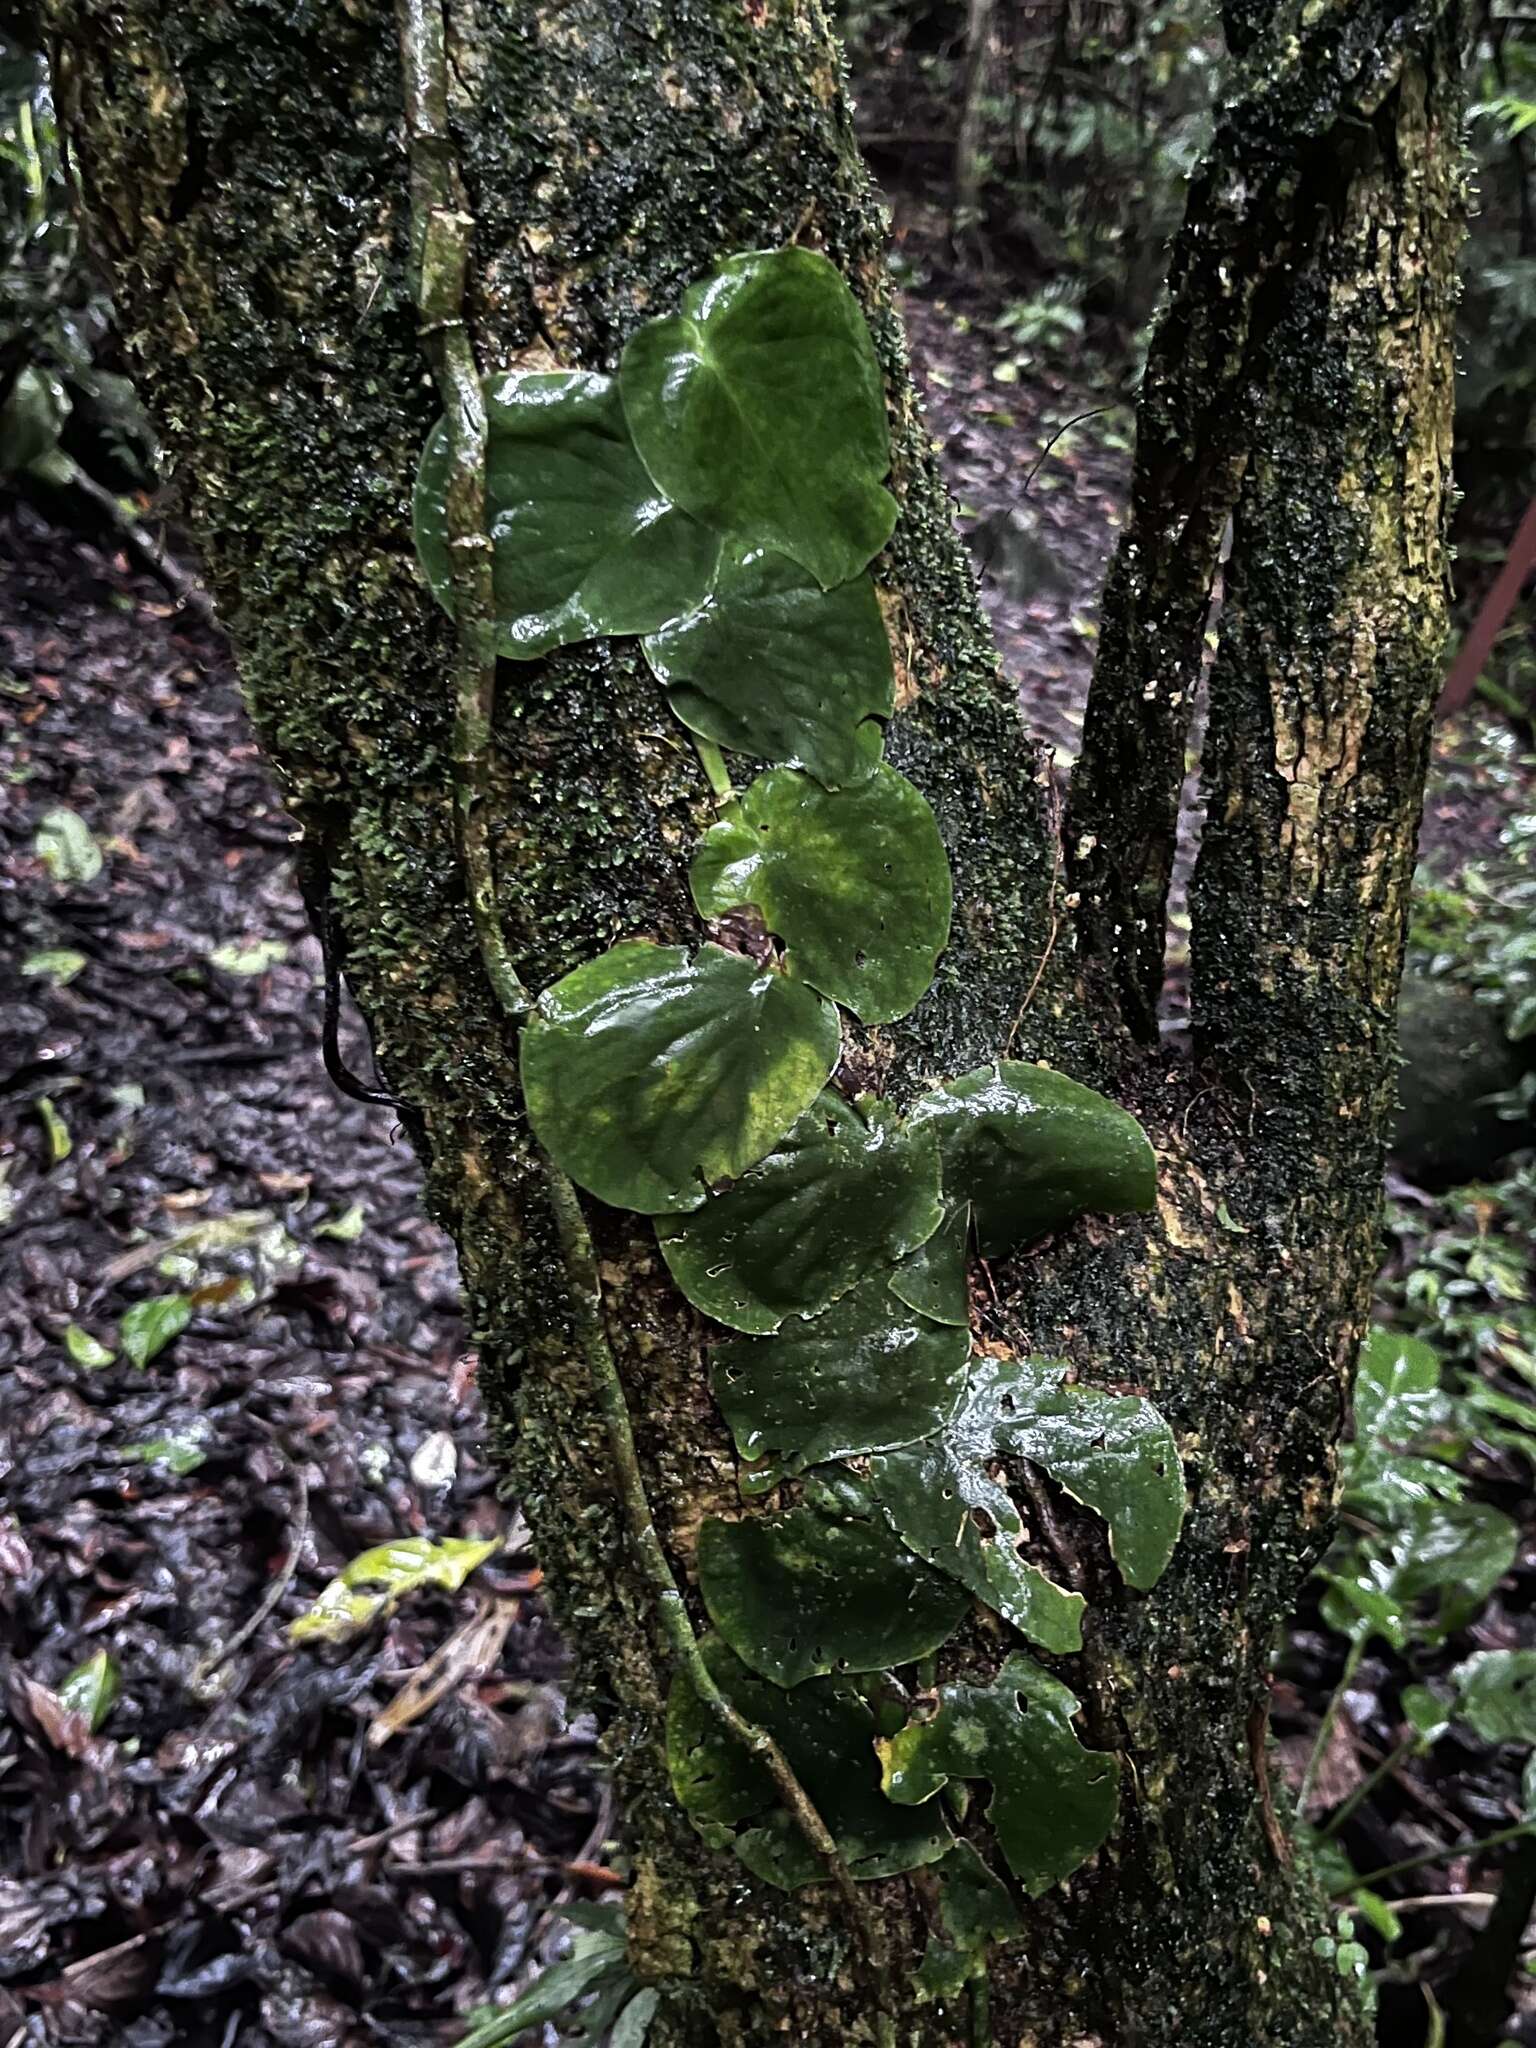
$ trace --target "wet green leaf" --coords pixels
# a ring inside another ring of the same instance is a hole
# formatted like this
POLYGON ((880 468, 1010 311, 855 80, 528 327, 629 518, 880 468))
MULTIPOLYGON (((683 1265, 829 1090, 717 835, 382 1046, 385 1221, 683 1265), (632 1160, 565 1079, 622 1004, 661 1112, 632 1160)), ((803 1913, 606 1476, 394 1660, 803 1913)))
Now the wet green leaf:
MULTIPOLYGON (((951 1844, 950 1831, 938 1807, 903 1810, 883 1798, 875 1754, 876 1716, 862 1690, 850 1680, 822 1678, 787 1691, 748 1672, 718 1637, 709 1637, 701 1647, 711 1674, 739 1712, 773 1737, 837 1841, 852 1874, 861 1880, 887 1876, 935 1862, 951 1844)), ((667 1753, 674 1794, 711 1847, 732 1848, 749 1871, 786 1890, 825 1880, 825 1868, 779 1801, 769 1773, 701 1706, 685 1674, 674 1680, 667 1719, 667 1753)))
POLYGON ((420 1537, 400 1539, 370 1549, 354 1558, 330 1581, 309 1609, 288 1626, 291 1640, 342 1641, 413 1592, 427 1586, 454 1591, 498 1548, 497 1540, 433 1539, 420 1537))
POLYGON ((935 1321, 962 1327, 969 1325, 969 1296, 966 1267, 966 1253, 970 1219, 968 1204, 960 1203, 949 1210, 941 1226, 923 1243, 901 1261, 890 1277, 889 1287, 897 1299, 935 1321))
POLYGON ((647 660, 667 691, 672 710, 689 729, 734 750, 807 772, 831 790, 858 784, 871 775, 880 759, 883 721, 893 710, 894 678, 890 645, 873 583, 866 575, 824 592, 811 576, 786 557, 759 549, 727 548, 712 592, 697 609, 673 620, 643 642, 647 660))
POLYGON ((1108 1523, 1111 1551, 1128 1584, 1142 1591, 1154 1585, 1167 1565, 1181 1529, 1186 1503, 1181 1463, 1171 1429, 1159 1410, 1142 1396, 1116 1396, 1098 1389, 1065 1383, 1063 1363, 1033 1359, 978 1361, 972 1399, 992 1410, 998 1448, 1032 1461, 1108 1523))
POLYGON ((632 335, 621 360, 621 383, 626 417, 645 466, 667 497, 716 529, 792 557, 829 589, 855 577, 890 538, 898 508, 881 483, 891 463, 882 375, 864 317, 835 266, 816 252, 793 247, 738 255, 684 295, 679 314, 647 322, 632 335))
POLYGON ((698 1538, 698 1576, 704 1604, 722 1637, 747 1666, 787 1688, 832 1671, 876 1671, 911 1661, 932 1652, 952 1634, 968 1604, 966 1594, 951 1581, 932 1573, 877 1520, 832 1519, 809 1507, 735 1522, 705 1519, 698 1538))
POLYGON ((326 1238, 345 1243, 355 1242, 361 1236, 365 1226, 366 1214, 365 1204, 354 1202, 343 1211, 317 1224, 314 1233, 317 1238, 326 1238))
POLYGON ((28 955, 21 963, 21 973, 28 977, 46 978, 56 986, 65 985, 77 977, 88 963, 86 954, 70 949, 47 949, 28 955))
MULTIPOLYGON (((500 652, 515 659, 536 658, 563 644, 606 635, 644 634, 697 604, 709 587, 719 555, 719 539, 662 497, 633 449, 615 379, 587 372, 518 372, 487 380, 487 523, 493 545, 493 584, 500 652)), ((439 421, 427 443, 415 487, 413 512, 416 549, 434 593, 448 611, 454 610, 444 505, 447 470, 446 431, 439 421)))
POLYGON ((786 943, 786 968, 869 1023, 890 1022, 911 1010, 929 987, 949 930, 952 896, 949 866, 933 812, 916 788, 884 763, 859 785, 832 793, 793 769, 775 769, 759 777, 706 834, 689 872, 694 899, 702 917, 717 920, 739 905, 755 904, 768 928, 786 943))
POLYGON ((787 1315, 814 1315, 850 1287, 873 1263, 889 1263, 924 1241, 940 1223, 938 1153, 929 1133, 912 1133, 885 1106, 866 1097, 855 1107, 825 1090, 768 1155, 728 1189, 676 1221, 657 1226, 662 1249, 677 1285, 697 1308, 732 1328, 760 1336, 777 1330, 787 1315))
POLYGON ((1373 1325, 1361 1347, 1354 1389, 1354 1425, 1357 1445, 1373 1437, 1388 1437, 1403 1443, 1442 1421, 1448 1415, 1448 1403, 1440 1391, 1441 1364, 1435 1349, 1420 1339, 1402 1336, 1380 1325, 1373 1325))
POLYGON ((633 1982, 623 1933, 583 1932, 576 1934, 570 1955, 544 1969, 526 1992, 509 2006, 483 2008, 457 2048, 509 2048, 536 2028, 573 2022, 582 1999, 617 1988, 622 1996, 633 1982))
POLYGON ((102 1648, 75 1667, 57 1688, 57 1697, 67 1709, 83 1715, 92 1734, 99 1732, 120 1694, 121 1687, 119 1667, 109 1652, 102 1648))
POLYGON ((173 1293, 137 1302, 124 1311, 119 1321, 119 1343, 122 1354, 134 1367, 146 1367, 192 1320, 192 1304, 184 1293, 173 1293))
POLYGON ((912 1105, 909 1121, 932 1124, 938 1132, 947 1198, 972 1202, 981 1251, 993 1256, 1089 1211, 1149 1210, 1155 1199, 1155 1155, 1138 1121, 1101 1095, 1048 1068, 1004 1060, 949 1082, 912 1105))
POLYGON ((43 1130, 50 1165, 58 1165, 70 1156, 73 1148, 73 1140, 67 1123, 50 1096, 42 1095, 36 1098, 34 1109, 43 1130))
POLYGON ((522 1075, 531 1123, 550 1156, 580 1186, 612 1205, 650 1214, 687 1212, 705 1200, 705 1183, 742 1174, 761 1159, 819 1093, 840 1054, 837 1012, 802 985, 711 945, 691 959, 683 949, 630 940, 573 971, 544 993, 522 1039, 522 1075))
POLYGON ((100 1370, 114 1362, 115 1353, 101 1343, 80 1325, 71 1323, 66 1326, 63 1336, 64 1347, 72 1360, 86 1370, 100 1370))
POLYGON ((609 2036, 608 2048, 641 2048, 646 2039, 660 2000, 660 1993, 652 1987, 640 1991, 625 2005, 609 2036))
POLYGON ((54 881, 67 884, 92 882, 101 872, 104 864, 102 853, 86 821, 75 811, 60 806, 47 812, 41 820, 34 838, 34 853, 43 862, 54 881))
POLYGON ((1378 1634, 1394 1648, 1403 1649, 1414 1635, 1435 1642, 1472 1618, 1513 1563, 1518 1546, 1518 1527, 1506 1516, 1486 1504, 1421 1495, 1407 1503, 1393 1529, 1362 1542, 1343 1569, 1325 1573, 1328 1588, 1321 1607, 1329 1625, 1350 1636, 1378 1634), (1419 1605, 1435 1595, 1434 1609, 1426 1615, 1419 1605))
POLYGON ((991 1686, 948 1685, 940 1688, 938 1711, 878 1743, 887 1795, 898 1804, 920 1804, 933 1798, 951 1778, 989 1780, 993 1790, 988 1815, 1009 1868, 1034 1898, 1082 1865, 1112 1831, 1118 1812, 1118 1762, 1112 1754, 1083 1749, 1071 1726, 1080 1704, 1072 1692, 1024 1656, 1011 1657, 991 1686))
POLYGON ((958 1581, 984 1603, 1049 1652, 1065 1654, 1081 1649, 1082 1595, 1063 1589, 1018 1553, 1024 1534, 1022 1518, 1007 1489, 990 1474, 987 1460, 996 1458, 996 1447, 985 1448, 985 1435, 968 1442, 964 1422, 912 1448, 871 1459, 868 1486, 899 1537, 917 1554, 958 1581))
POLYGON ((1536 1650, 1481 1651, 1464 1660, 1451 1675, 1461 1691, 1456 1717, 1467 1722, 1482 1741, 1491 1745, 1517 1743, 1526 1746, 1536 1745, 1536 1650))
POLYGON ((1426 1747, 1437 1741, 1450 1725, 1453 1715, 1453 1706, 1444 1702, 1429 1688, 1421 1685, 1409 1685, 1402 1690, 1401 1703, 1403 1715, 1426 1747))
POLYGON ((713 1389, 743 1458, 770 1461, 756 1480, 757 1489, 815 1463, 909 1444, 943 1424, 954 1411, 965 1381, 971 1339, 966 1329, 937 1324, 898 1303, 889 1292, 884 1272, 877 1269, 818 1317, 789 1319, 776 1337, 723 1344, 711 1356, 713 1389))

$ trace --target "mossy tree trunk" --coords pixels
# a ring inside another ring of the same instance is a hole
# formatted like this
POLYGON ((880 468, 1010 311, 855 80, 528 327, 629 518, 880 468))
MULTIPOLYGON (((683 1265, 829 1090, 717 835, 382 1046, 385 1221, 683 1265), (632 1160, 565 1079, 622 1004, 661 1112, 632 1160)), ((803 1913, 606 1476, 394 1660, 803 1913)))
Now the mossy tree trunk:
MULTIPOLYGON (((877 570, 897 651, 900 703, 889 755, 934 803, 956 875, 955 934, 932 993, 908 1023, 860 1035, 851 1065, 892 1100, 1011 1049, 1109 1087, 1145 1118, 1161 1156, 1161 1204, 1144 1223, 1081 1226, 992 1273, 982 1336, 1073 1358, 1086 1382, 1150 1391, 1179 1431, 1192 1507, 1173 1565, 1150 1597, 1123 1590, 1095 1531, 1062 1507, 1056 1539, 1091 1598, 1087 1651, 1062 1669, 1086 1703, 1086 1739, 1127 1759, 1121 1828, 1090 1866, 1028 1911, 1028 1937, 995 1961, 991 2010, 999 2043, 1321 2048, 1364 2041, 1358 1998, 1312 1950, 1324 1907, 1265 1789, 1266 1657, 1329 1528, 1332 1458, 1369 1291, 1404 911, 1441 633, 1457 179, 1453 24, 1376 0, 1231 8, 1235 85, 1176 260, 1126 542, 1111 582, 1078 817, 1064 861, 1047 772, 999 678, 912 389, 885 280, 881 222, 855 146, 827 22, 806 0, 572 0, 515 7, 446 0, 459 157, 476 226, 470 318, 482 367, 613 366, 627 333, 732 250, 800 240, 826 249, 867 305, 888 377, 903 518, 877 570), (1235 525, 1205 767, 1208 825, 1196 892, 1194 1061, 1145 1047, 1160 967, 1164 844, 1220 531, 1230 509, 1235 525)), ((302 838, 305 887, 329 923, 426 1166, 433 1208, 458 1241, 491 1414, 588 1689, 604 1706, 635 1873, 628 1916, 637 1970, 667 1992, 652 2038, 667 2044, 871 2041, 874 2027, 835 1893, 774 1894, 702 1847, 668 1799, 657 1739, 668 1661, 620 1523, 600 1410, 571 1339, 564 1274, 520 1109, 515 1042, 482 973, 454 842, 449 627, 425 592, 408 537, 409 481, 434 410, 409 294, 408 188, 395 23, 385 0, 46 0, 58 93, 91 229, 302 838)), ((686 852, 709 813, 707 788, 631 644, 597 643, 503 673, 492 801, 507 944, 535 989, 624 935, 691 941, 686 852)), ((673 1294, 641 1222, 594 1209, 604 1285, 658 1525, 685 1582, 700 1516, 734 1500, 734 1459, 702 1373, 702 1328, 673 1294)), ((903 1982, 925 1939, 922 1883, 873 1887, 903 1982)), ((947 2043, 957 2032, 903 1992, 902 2042, 947 2043)), ((958 1669, 994 1669, 997 1641, 978 1622, 947 1656, 958 1669)))

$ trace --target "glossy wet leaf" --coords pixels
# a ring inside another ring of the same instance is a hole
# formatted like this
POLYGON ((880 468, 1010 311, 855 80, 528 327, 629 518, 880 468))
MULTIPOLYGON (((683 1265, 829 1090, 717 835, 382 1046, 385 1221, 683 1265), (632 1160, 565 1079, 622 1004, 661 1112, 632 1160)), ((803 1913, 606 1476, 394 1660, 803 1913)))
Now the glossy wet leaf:
POLYGON ((75 1667, 57 1688, 57 1696, 66 1709, 83 1714, 91 1733, 96 1734, 104 1724, 121 1691, 120 1671, 116 1661, 108 1651, 101 1649, 75 1667))
POLYGON ((874 772, 882 748, 882 725, 894 707, 894 678, 890 644, 873 583, 866 574, 825 592, 807 572, 786 557, 766 550, 727 548, 712 590, 698 608, 673 620, 643 641, 644 651, 682 724, 729 749, 807 772, 830 790, 860 783, 874 772))
POLYGON ((1493 1745, 1517 1743, 1529 1747, 1536 1744, 1536 1649, 1480 1651, 1463 1661, 1451 1675, 1461 1691, 1455 1717, 1466 1721, 1483 1742, 1493 1745))
POLYGON ((803 985, 712 945, 691 957, 682 949, 630 940, 578 968, 544 993, 522 1037, 521 1068, 530 1121, 549 1155, 579 1186, 614 1206, 651 1214, 687 1212, 705 1200, 705 1183, 739 1175, 759 1161, 817 1096, 839 1057, 840 1034, 836 1011, 803 985))
MULTIPOLYGON (((717 1636, 701 1645, 710 1672, 739 1712, 772 1735, 836 1839, 852 1874, 861 1880, 889 1876, 934 1862, 950 1847, 951 1832, 939 1808, 902 1809, 883 1797, 875 1748, 877 1719, 861 1687, 847 1679, 819 1678, 787 1691, 749 1672, 717 1636)), ((700 1705, 684 1673, 673 1682, 667 1716, 667 1756, 674 1793, 702 1836, 713 1848, 732 1848, 749 1871, 786 1890, 826 1880, 825 1867, 782 1807, 766 1770, 700 1705)))
POLYGON ((134 1303, 119 1318, 119 1344, 122 1355, 132 1365, 142 1368, 152 1361, 192 1320, 191 1300, 183 1293, 173 1293, 134 1303))
POLYGON ((645 323, 631 337, 621 361, 621 384, 628 425, 647 469, 666 496, 716 529, 790 556, 828 589, 855 577, 890 538, 898 507, 881 483, 891 464, 882 376, 865 319, 838 270, 821 254, 793 247, 738 255, 684 295, 679 313, 645 323))
POLYGON ((66 884, 91 882, 100 874, 104 863, 100 847, 83 817, 72 809, 59 807, 50 810, 42 817, 34 837, 34 853, 42 861, 54 882, 66 884))
POLYGON ((743 1458, 768 1462, 755 1481, 759 1488, 824 1460, 851 1457, 916 1441, 944 1423, 954 1411, 965 1382, 970 1346, 969 1330, 938 1324, 907 1308, 891 1295, 884 1271, 876 1269, 815 1319, 790 1318, 775 1337, 722 1344, 711 1353, 712 1386, 743 1458))
POLYGON ((1154 1585, 1166 1566, 1178 1538, 1186 1506, 1182 1468, 1171 1428, 1154 1404, 1140 1396, 1116 1395, 1065 1381, 1066 1366, 1053 1360, 980 1360, 973 1382, 973 1401, 991 1411, 998 1448, 1039 1465, 1073 1497, 1102 1517, 1108 1525, 1111 1551, 1127 1583, 1142 1591, 1154 1585))
MULTIPOLYGON (((643 634, 697 604, 709 586, 719 557, 719 538, 680 511, 659 492, 633 449, 616 381, 590 372, 517 372, 487 380, 487 524, 493 547, 493 582, 499 650, 513 659, 535 658, 562 644, 605 635, 643 634)), ((413 501, 415 547, 435 595, 451 614, 453 603, 444 503, 447 468, 446 430, 441 420, 432 430, 420 466, 413 501)))
POLYGON ((846 1291, 872 1265, 892 1262, 928 1238, 940 1221, 938 1151, 929 1133, 911 1131, 885 1106, 867 1097, 856 1107, 825 1090, 767 1155, 729 1188, 677 1220, 657 1226, 664 1256, 678 1286, 696 1307, 731 1328, 758 1335, 772 1333, 791 1314, 814 1315, 846 1291))
POLYGON ((952 898, 949 865, 932 810, 920 793, 898 772, 882 763, 865 782, 833 793, 794 769, 775 769, 757 779, 706 833, 689 874, 700 916, 716 920, 742 904, 755 904, 768 928, 786 944, 786 968, 869 1023, 889 1022, 910 1012, 928 988, 949 932, 952 898))
POLYGON ((1086 1603, 1081 1595, 1058 1586, 1043 1570, 1019 1554, 1025 1526, 1010 1493, 988 1470, 998 1451, 985 1429, 972 1436, 964 1420, 934 1437, 893 1454, 871 1458, 868 1479, 870 1493, 906 1545, 934 1566, 957 1580, 985 1604, 1049 1652, 1067 1654, 1082 1648, 1081 1617, 1086 1603))
POLYGON ((575 1936, 570 1955, 544 1969, 525 1993, 508 2007, 486 2008, 461 2039, 457 2048, 508 2048, 534 2030, 550 2024, 572 2023, 582 1999, 617 1989, 622 1997, 632 1982, 626 1942, 622 1932, 582 1931, 575 1936))
POLYGON ((1357 1368, 1353 1401, 1356 1446, 1378 1435, 1405 1442, 1445 1419, 1449 1404, 1440 1391, 1441 1363, 1433 1347, 1420 1339, 1400 1335, 1383 1326, 1372 1325, 1362 1345, 1357 1368))
POLYGON ((921 1098, 908 1113, 911 1121, 932 1124, 938 1133, 947 1199, 971 1201, 980 1249, 990 1257, 1090 1211, 1109 1213, 1150 1209, 1155 1199, 1155 1155, 1138 1121, 1102 1095, 1050 1069, 1010 1060, 970 1072, 921 1098))
POLYGON ((832 1671, 874 1671, 909 1662, 933 1651, 952 1634, 969 1602, 957 1584, 930 1571, 877 1520, 834 1519, 804 1507, 736 1522, 706 1519, 700 1529, 697 1560, 700 1590, 712 1621, 726 1642, 751 1669, 787 1688, 832 1671))
POLYGON ((413 1536, 371 1548, 352 1559, 324 1589, 308 1610, 289 1625, 289 1637, 295 1641, 343 1641, 415 1590, 431 1587, 454 1591, 498 1548, 497 1540, 433 1539, 413 1536))
POLYGON ((1110 1834, 1118 1813, 1118 1764, 1113 1754, 1083 1749, 1071 1725, 1080 1705, 1074 1693, 1024 1656, 1010 1658, 991 1686, 947 1685, 940 1688, 938 1711, 878 1743, 887 1795, 901 1805, 930 1801, 951 1778, 989 1780, 993 1790, 987 1813, 1006 1862, 1032 1898, 1039 1896, 1084 1863, 1110 1834))
POLYGON ((923 1243, 901 1261, 890 1276, 889 1287, 897 1299, 933 1320, 957 1326, 968 1326, 970 1310, 966 1265, 966 1254, 970 1220, 968 1204, 961 1203, 950 1209, 940 1227, 923 1243))
POLYGON ((1512 1520, 1485 1503, 1443 1499, 1422 1492, 1401 1509, 1395 1526, 1361 1542, 1340 1566, 1326 1572, 1322 1611, 1330 1626, 1351 1637, 1379 1635, 1397 1650, 1414 1638, 1436 1643, 1472 1618, 1513 1563, 1518 1547, 1518 1528, 1512 1520))

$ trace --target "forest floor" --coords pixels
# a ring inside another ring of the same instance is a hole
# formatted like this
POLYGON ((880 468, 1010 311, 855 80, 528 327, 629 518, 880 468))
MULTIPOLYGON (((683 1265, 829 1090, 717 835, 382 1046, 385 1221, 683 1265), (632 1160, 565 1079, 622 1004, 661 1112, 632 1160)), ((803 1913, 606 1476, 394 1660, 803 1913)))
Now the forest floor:
MULTIPOLYGON (((595 1725, 565 1705, 562 1661, 519 1530, 479 1452, 481 1421, 448 1244, 422 1215, 419 1176, 388 1111, 340 1093, 322 1067, 323 967, 294 883, 288 826, 245 722, 228 650, 121 557, 15 503, 0 512, 0 762, 9 782, 0 922, 23 979, 7 996, 0 1060, 0 1223, 10 1223, 0 1280, 0 1597, 6 1718, 0 1729, 0 2044, 334 2048, 452 2042, 467 2010, 547 1954, 561 1903, 604 1889, 612 1814, 592 1765, 595 1725), (343 1566, 373 1546, 416 1537, 496 1544, 460 1590, 420 1588, 334 1645, 292 1641, 288 1631, 343 1566), (82 816, 103 857, 99 874, 66 842, 58 877, 33 852, 35 829, 61 806, 82 816), (105 1651, 120 1690, 110 1702, 68 1677, 105 1651), (147 1332, 169 1340, 144 1366, 129 1358, 147 1332)), ((1066 764, 1074 752, 1095 638, 1095 597, 1121 514, 1130 421, 1122 405, 1068 430, 1018 497, 1052 433, 1100 401, 1092 391, 1021 357, 973 287, 929 274, 907 308, 930 423, 985 576, 984 598, 1026 715, 1066 764)), ((1498 830, 1498 803, 1471 778, 1444 783, 1431 811, 1446 845, 1477 847, 1498 830)), ((352 1071, 371 1075, 362 1028, 343 1019, 342 1046, 352 1071)))

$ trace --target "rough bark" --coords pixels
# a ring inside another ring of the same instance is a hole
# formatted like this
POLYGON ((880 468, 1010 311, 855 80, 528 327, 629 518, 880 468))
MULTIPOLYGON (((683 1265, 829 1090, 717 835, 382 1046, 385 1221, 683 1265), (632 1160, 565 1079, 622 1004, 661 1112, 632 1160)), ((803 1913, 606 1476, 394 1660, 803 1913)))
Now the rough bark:
MULTIPOLYGON (((894 1100, 1007 1049, 1119 1087, 1162 1153, 1162 1205, 1143 1226, 1082 1226, 1030 1257, 997 1267, 985 1336, 1073 1357, 1087 1381, 1150 1390, 1181 1432, 1193 1509, 1172 1569, 1150 1598, 1123 1591, 1094 1530, 1064 1516, 1074 1564, 1093 1593, 1088 1650, 1062 1670, 1086 1700, 1089 1739, 1128 1758, 1123 1826, 1093 1866, 1030 1911, 1028 1937, 994 1967, 995 2038, 1041 2048, 1180 2040, 1192 2048, 1321 2048, 1365 2039, 1354 1996, 1311 1950, 1322 1906, 1264 1790, 1268 1648, 1328 1533, 1331 1457, 1368 1290, 1395 981, 1440 597, 1454 114, 1450 33, 1430 17, 1394 20, 1373 101, 1326 126, 1311 209, 1250 381, 1260 392, 1209 773, 1219 819, 1202 866, 1199 988, 1209 1072, 1128 1054, 1116 1010, 1081 991, 1045 773, 1000 682, 913 395, 884 281, 881 234, 821 13, 788 0, 574 0, 517 10, 448 0, 459 159, 476 221, 472 321, 481 366, 613 365, 626 334, 729 251, 801 238, 828 250, 867 303, 889 379, 903 520, 877 570, 897 648, 901 703, 889 755, 935 804, 956 876, 955 935, 932 994, 905 1025, 859 1035, 853 1068, 894 1100), (1288 539, 1291 489, 1316 523, 1306 561, 1288 539)), ((514 1041, 482 973, 453 838, 449 629, 426 594, 408 540, 408 483, 432 415, 407 282, 409 198, 389 0, 48 0, 59 92, 91 225, 302 839, 304 884, 338 944, 426 1167, 433 1210, 457 1238, 492 1416, 587 1687, 604 1706, 635 1872, 629 1918, 637 1970, 667 1987, 655 2043, 845 2044, 874 2038, 842 1914, 826 1886, 785 1899, 704 1850, 670 1805, 657 1742, 667 1663, 621 1531, 597 1400, 572 1343, 565 1279, 519 1108, 514 1041)), ((596 644, 502 674, 493 806, 508 946, 535 989, 621 936, 693 937, 684 871, 708 792, 631 646, 596 644)), ((639 1221, 595 1211, 604 1282, 659 1526, 685 1579, 698 1518, 734 1495, 732 1456, 701 1371, 703 1330, 674 1297, 639 1221)), ((1368 65, 1382 10, 1345 0, 1303 25, 1289 14, 1249 54, 1295 91, 1241 101, 1281 159, 1308 81, 1318 108, 1368 65)), ((875 1891, 902 1972, 922 1950, 923 1888, 894 1882, 875 1891)), ((958 1669, 995 1667, 996 1638, 978 1623, 947 1657, 958 1669)), ((930 2006, 903 2020, 904 2044, 959 2038, 930 2006)), ((1122 676, 1098 690, 1096 719, 1126 714, 1138 688, 1122 676)))

